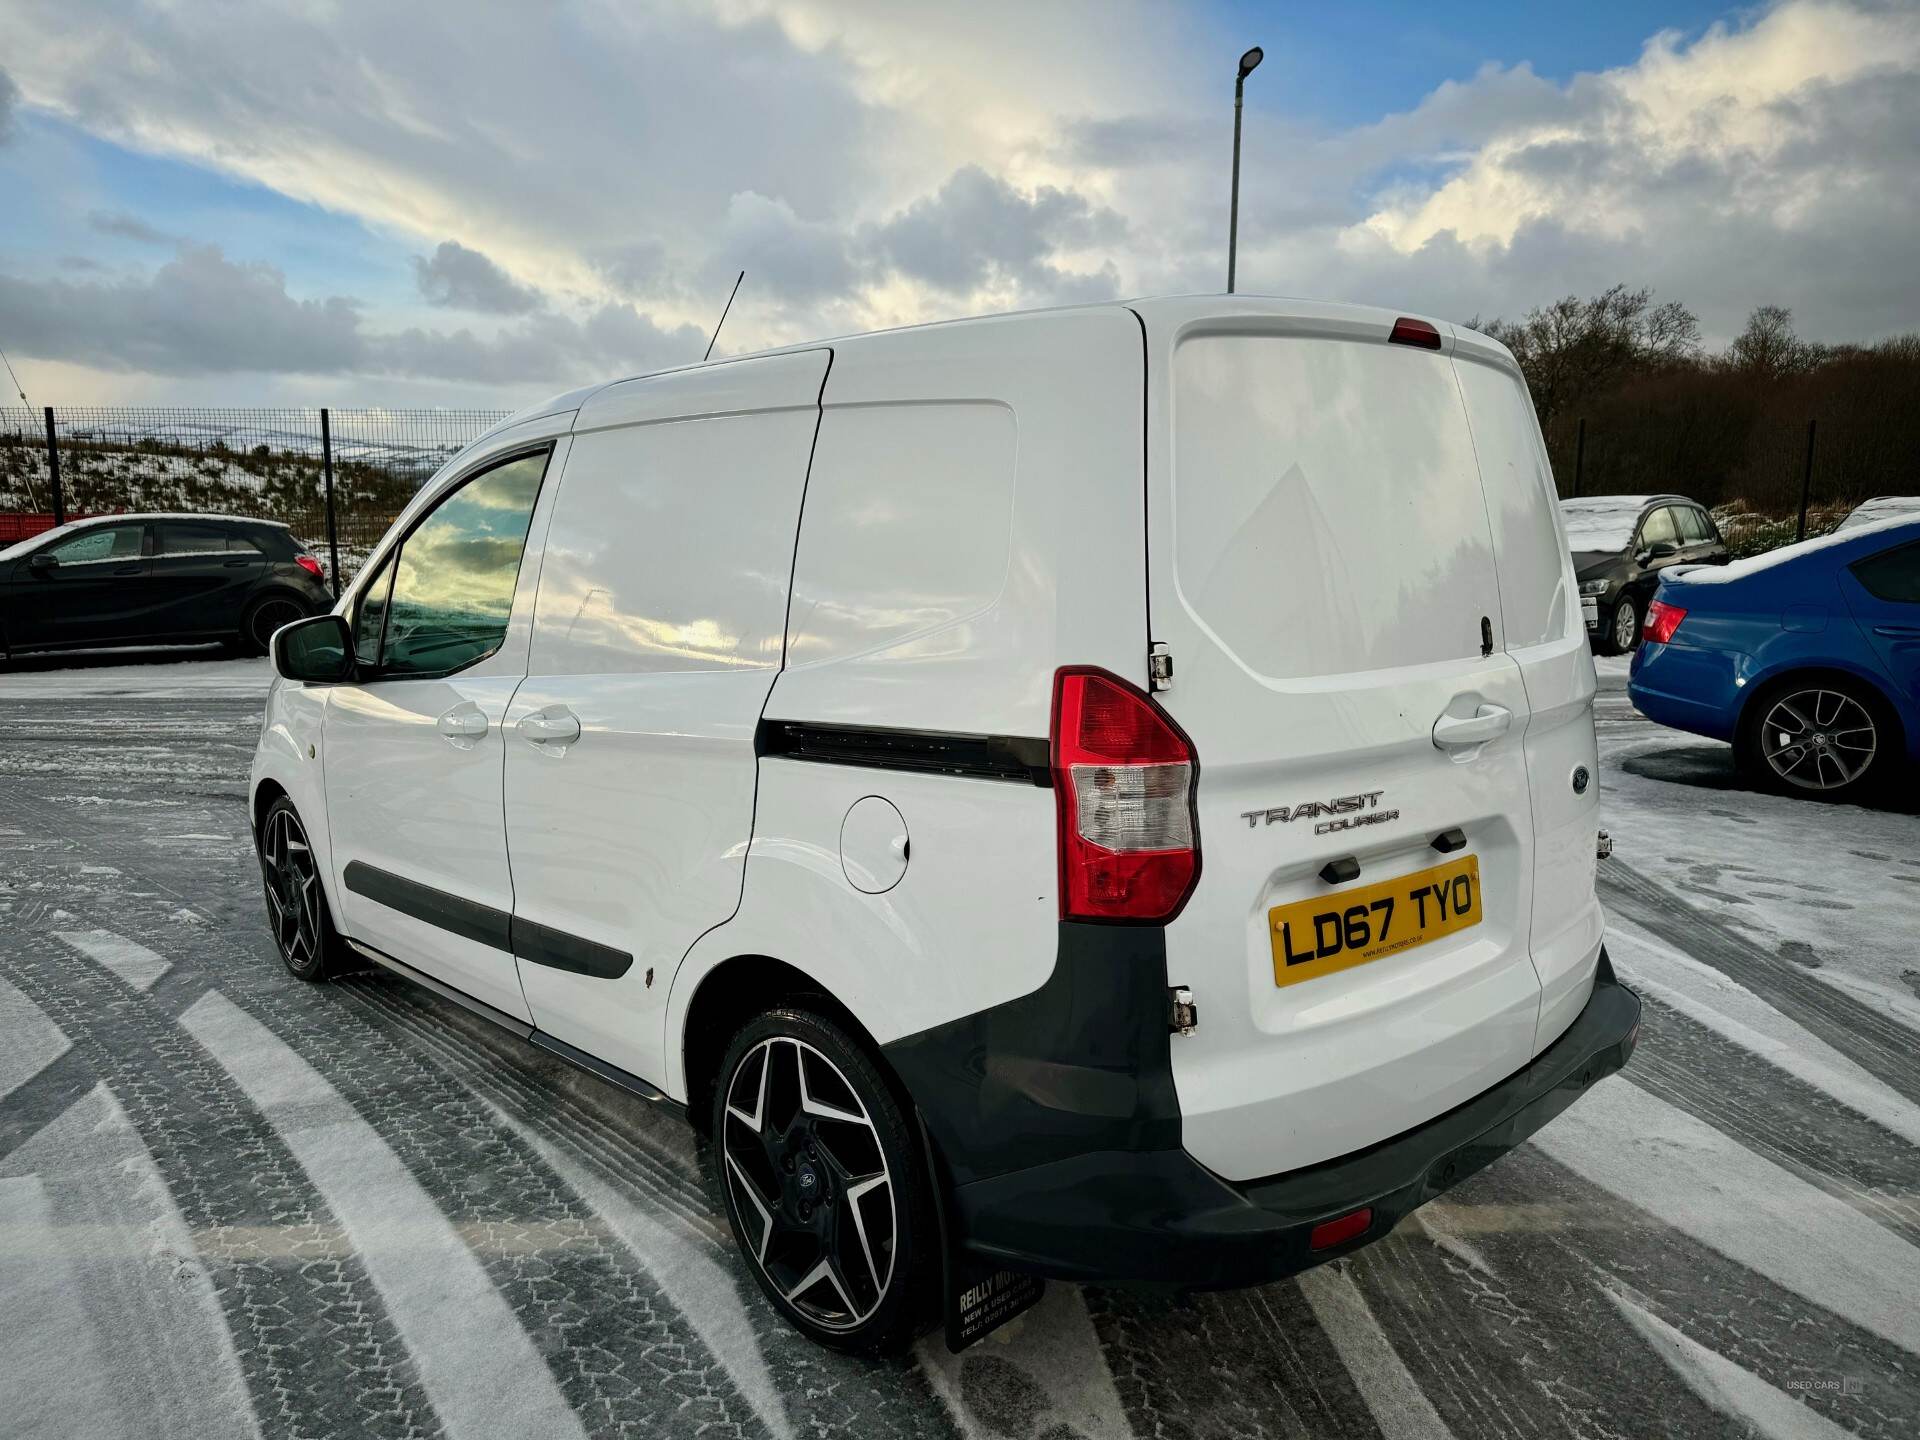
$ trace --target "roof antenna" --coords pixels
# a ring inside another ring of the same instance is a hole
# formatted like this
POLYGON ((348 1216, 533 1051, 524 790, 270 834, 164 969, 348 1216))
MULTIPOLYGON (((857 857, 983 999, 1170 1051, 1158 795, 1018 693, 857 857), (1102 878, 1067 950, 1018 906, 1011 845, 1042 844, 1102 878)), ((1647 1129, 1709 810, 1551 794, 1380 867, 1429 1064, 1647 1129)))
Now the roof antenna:
MULTIPOLYGON (((23 406, 30 405, 27 395, 3 350, 0 350, 0 362, 4 364, 13 386, 18 393, 23 406)), ((23 471, 22 477, 26 484, 30 503, 37 509, 39 505, 37 494, 29 472, 23 471)))
POLYGON ((712 350, 720 330, 723 326, 739 288, 744 279, 745 273, 744 268, 738 276, 719 321, 716 326, 703 357, 703 363, 711 357, 712 350))
POLYGON ((3 350, 0 350, 0 363, 4 363, 14 389, 18 392, 20 400, 23 406, 31 404, 13 369, 3 350))

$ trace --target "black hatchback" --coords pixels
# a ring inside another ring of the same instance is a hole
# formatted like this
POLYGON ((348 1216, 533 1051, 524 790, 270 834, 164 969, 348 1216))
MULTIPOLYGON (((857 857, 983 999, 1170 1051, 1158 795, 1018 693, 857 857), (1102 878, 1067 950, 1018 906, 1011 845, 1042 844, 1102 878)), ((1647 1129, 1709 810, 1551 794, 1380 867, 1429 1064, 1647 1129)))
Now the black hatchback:
POLYGON ((1637 647, 1648 604, 1664 570, 1679 564, 1726 564, 1730 553, 1710 513, 1696 502, 1679 495, 1578 497, 1561 502, 1586 628, 1596 653, 1621 654, 1637 647))
POLYGON ((225 642, 253 653, 265 653, 268 639, 279 626, 330 609, 334 601, 321 564, 285 525, 261 520, 199 515, 123 515, 75 521, 0 551, 0 654, 106 646, 225 642))

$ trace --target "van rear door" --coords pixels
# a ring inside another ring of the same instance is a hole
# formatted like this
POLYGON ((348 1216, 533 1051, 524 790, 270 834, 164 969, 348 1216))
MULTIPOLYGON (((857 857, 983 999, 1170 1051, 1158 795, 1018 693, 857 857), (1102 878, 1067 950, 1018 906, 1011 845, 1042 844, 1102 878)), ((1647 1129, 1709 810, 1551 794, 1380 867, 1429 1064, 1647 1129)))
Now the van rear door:
POLYGON ((1582 1010, 1591 992, 1604 924, 1595 889, 1599 773, 1592 707, 1597 684, 1570 551, 1531 397, 1510 355, 1485 337, 1465 330, 1454 332, 1453 362, 1470 425, 1493 533, 1502 609, 1504 649, 1519 668, 1531 710, 1523 742, 1532 799, 1534 828, 1534 895, 1529 949, 1544 990, 1534 1044, 1536 1053, 1560 1037, 1582 1010))
POLYGON ((1194 991, 1200 1025, 1171 1045, 1187 1150, 1226 1179, 1250 1180, 1347 1154, 1421 1124, 1519 1069, 1532 1057, 1541 986, 1529 955, 1535 841, 1522 743, 1531 713, 1518 666, 1507 654, 1493 534, 1446 330, 1434 348, 1390 342, 1393 314, 1292 302, 1216 299, 1142 303, 1148 362, 1149 637, 1171 653, 1173 684, 1156 697, 1195 742, 1201 875, 1188 905, 1167 929, 1168 982, 1194 991))

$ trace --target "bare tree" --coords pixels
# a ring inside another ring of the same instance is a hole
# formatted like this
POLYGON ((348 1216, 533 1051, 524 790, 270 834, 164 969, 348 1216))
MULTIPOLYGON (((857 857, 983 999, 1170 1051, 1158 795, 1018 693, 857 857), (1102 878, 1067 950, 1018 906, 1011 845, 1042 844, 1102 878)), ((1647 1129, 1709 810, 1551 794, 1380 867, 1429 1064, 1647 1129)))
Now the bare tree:
POLYGON ((1518 323, 1495 320, 1481 328, 1509 347, 1526 377, 1543 425, 1583 398, 1616 388, 1628 378, 1694 362, 1701 342, 1697 317, 1679 301, 1654 303, 1652 290, 1616 285, 1587 300, 1573 295, 1531 311, 1518 323))
POLYGON ((1790 309, 1776 305, 1761 305, 1752 310, 1745 329, 1731 344, 1723 362, 1733 370, 1766 378, 1777 378, 1806 373, 1834 357, 1828 347, 1800 340, 1795 333, 1790 309))

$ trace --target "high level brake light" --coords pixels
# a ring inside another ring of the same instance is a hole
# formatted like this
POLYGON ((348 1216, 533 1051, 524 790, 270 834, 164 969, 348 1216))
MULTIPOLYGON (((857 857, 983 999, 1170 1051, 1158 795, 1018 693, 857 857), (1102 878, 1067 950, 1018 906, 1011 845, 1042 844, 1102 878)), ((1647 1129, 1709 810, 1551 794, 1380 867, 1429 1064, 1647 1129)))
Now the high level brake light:
POLYGON ((1675 606, 1656 599, 1650 603, 1643 628, 1643 640, 1650 643, 1665 644, 1671 640, 1687 613, 1684 608, 1675 606))
POLYGON ((1406 344, 1440 351, 1443 345, 1442 337, 1436 327, 1428 322, 1412 318, 1403 317, 1396 320, 1389 335, 1389 343, 1406 344))
POLYGON ((1051 764, 1057 804, 1062 918, 1151 924, 1171 919, 1182 908, 1199 874, 1199 854, 1193 812, 1195 758, 1191 742, 1144 692, 1105 671, 1065 667, 1057 673, 1051 735, 1051 764))

